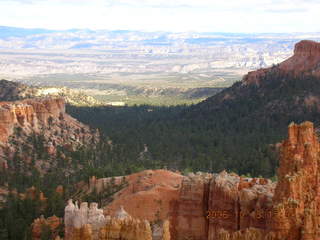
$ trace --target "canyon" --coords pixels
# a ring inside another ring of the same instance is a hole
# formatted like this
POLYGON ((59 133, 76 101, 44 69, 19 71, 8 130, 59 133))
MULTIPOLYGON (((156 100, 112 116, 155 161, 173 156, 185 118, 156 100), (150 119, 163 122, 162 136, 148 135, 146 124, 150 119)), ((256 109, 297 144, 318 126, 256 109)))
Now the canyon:
MULTIPOLYGON (((318 164, 320 147, 313 123, 305 122, 299 125, 293 123, 288 126, 288 139, 280 143, 280 166, 278 170, 278 182, 273 182, 269 179, 240 177, 236 174, 223 171, 219 174, 199 173, 183 176, 178 172, 172 172, 165 170, 148 170, 125 177, 128 184, 114 195, 114 200, 103 209, 98 209, 96 203, 91 203, 89 208, 86 202, 80 203, 80 208, 70 200, 65 210, 65 238, 70 240, 77 239, 167 239, 180 240, 184 239, 203 240, 313 240, 320 238, 319 223, 319 168, 318 164), (152 233, 153 225, 162 222, 162 238, 155 238, 152 233)), ((110 178, 100 179, 92 178, 85 190, 87 194, 91 191, 104 191, 110 178)), ((113 178, 113 184, 118 185, 123 177, 113 178)))

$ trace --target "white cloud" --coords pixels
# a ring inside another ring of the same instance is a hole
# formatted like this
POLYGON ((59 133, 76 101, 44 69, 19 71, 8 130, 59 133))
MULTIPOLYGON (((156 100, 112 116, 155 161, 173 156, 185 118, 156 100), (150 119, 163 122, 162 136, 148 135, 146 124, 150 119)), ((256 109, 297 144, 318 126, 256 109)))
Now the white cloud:
POLYGON ((320 8, 319 0, 226 0, 150 0, 0 0, 0 21, 1 25, 6 25, 26 27, 38 27, 56 29, 79 28, 110 29, 122 29, 180 31, 213 31, 236 32, 265 32, 320 31, 320 27, 314 23, 319 22, 320 17, 316 10, 320 8))

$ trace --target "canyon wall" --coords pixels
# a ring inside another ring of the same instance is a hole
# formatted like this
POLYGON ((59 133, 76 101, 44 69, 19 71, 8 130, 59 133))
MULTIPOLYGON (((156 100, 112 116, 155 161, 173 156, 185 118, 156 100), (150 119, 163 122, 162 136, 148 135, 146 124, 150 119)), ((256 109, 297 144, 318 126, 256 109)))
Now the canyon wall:
POLYGON ((179 190, 179 198, 171 202, 170 220, 171 226, 170 231, 173 239, 190 239, 199 240, 206 239, 208 230, 207 220, 205 216, 207 209, 208 194, 209 186, 209 182, 212 177, 212 174, 190 174, 184 177, 181 184, 181 188, 179 190))
POLYGON ((0 142, 5 143, 8 139, 9 136, 13 133, 14 127, 18 126, 22 128, 26 131, 36 131, 40 129, 40 125, 50 125, 50 117, 54 118, 58 118, 65 114, 65 104, 64 99, 60 98, 50 99, 52 98, 45 98, 43 99, 28 99, 20 101, 12 102, 0 102, 0 142))
POLYGON ((263 230, 267 228, 268 220, 271 216, 272 199, 275 187, 275 183, 273 183, 269 180, 261 178, 244 178, 224 171, 218 174, 191 174, 183 179, 178 200, 172 201, 170 216, 170 220, 171 226, 170 230, 172 239, 181 240, 185 239, 202 240, 206 239, 211 240, 215 240, 224 233, 232 233, 245 230, 251 228, 263 230))
MULTIPOLYGON (((8 168, 15 155, 21 158, 26 165, 30 164, 35 160, 31 157, 39 154, 36 150, 37 147, 32 139, 36 136, 41 138, 43 141, 44 148, 48 155, 53 158, 57 157, 57 148, 61 147, 69 151, 74 151, 79 147, 85 145, 94 147, 100 140, 98 131, 94 131, 88 126, 79 122, 65 112, 65 102, 63 98, 36 98, 32 99, 27 99, 19 101, 7 102, 0 102, 0 170, 8 168)), ((42 175, 57 163, 54 160, 45 162, 40 159, 36 159, 34 164, 42 175)), ((59 156, 63 159, 66 156, 59 156)))

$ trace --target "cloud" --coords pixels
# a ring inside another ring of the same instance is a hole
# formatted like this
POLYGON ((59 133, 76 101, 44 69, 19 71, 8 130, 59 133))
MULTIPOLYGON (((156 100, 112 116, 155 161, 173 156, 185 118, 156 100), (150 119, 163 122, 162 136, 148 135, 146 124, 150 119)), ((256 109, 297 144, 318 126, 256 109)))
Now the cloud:
POLYGON ((272 8, 268 9, 265 9, 266 12, 275 13, 282 14, 299 13, 303 13, 308 12, 308 9, 304 8, 295 8, 283 9, 272 8))
POLYGON ((255 32, 279 32, 302 31, 320 31, 320 27, 313 23, 320 21, 320 17, 317 11, 320 6, 319 1, 313 0, 230 0, 225 1, 217 0, 105 0, 0 0, 0 19, 1 25, 8 25, 22 27, 37 27, 55 29, 78 28, 109 29, 125 29, 154 31, 158 30, 169 31, 190 31, 255 32))

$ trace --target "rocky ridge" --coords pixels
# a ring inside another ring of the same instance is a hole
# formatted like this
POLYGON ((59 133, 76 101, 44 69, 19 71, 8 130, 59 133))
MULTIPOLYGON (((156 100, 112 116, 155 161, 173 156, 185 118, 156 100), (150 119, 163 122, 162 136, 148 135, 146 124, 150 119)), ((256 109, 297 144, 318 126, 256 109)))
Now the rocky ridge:
MULTIPOLYGON (((130 216, 135 219, 145 219, 150 222, 156 218, 163 222, 167 219, 170 230, 170 238, 176 240, 184 239, 205 240, 248 240, 252 239, 259 240, 315 240, 319 238, 318 218, 319 200, 318 177, 319 144, 313 124, 309 122, 305 122, 300 125, 291 124, 288 129, 288 140, 281 143, 280 166, 278 173, 279 182, 275 183, 270 180, 261 178, 249 178, 241 177, 233 173, 222 172, 218 174, 197 173, 184 176, 164 170, 146 171, 125 177, 129 184, 114 195, 115 200, 105 207, 103 216, 116 217, 118 213, 116 206, 123 205, 130 216), (144 204, 146 199, 154 200, 156 196, 164 201, 157 205, 165 206, 159 209, 148 203, 144 204), (139 203, 146 207, 140 208, 136 207, 139 203), (168 190, 156 191, 161 187, 168 190), (136 184, 139 178, 140 183, 136 184)), ((89 183, 91 189, 95 188, 100 191, 104 190, 102 182, 109 180, 93 179, 89 183)), ((113 181, 120 183, 120 178, 113 181)))
POLYGON ((192 119, 196 118, 211 119, 210 121, 221 121, 218 119, 226 119, 229 123, 231 130, 234 126, 241 125, 264 125, 272 131, 275 129, 285 134, 283 130, 289 121, 295 120, 301 122, 308 120, 316 120, 320 111, 319 105, 320 101, 319 95, 320 63, 320 43, 314 41, 305 40, 298 42, 295 46, 294 55, 282 62, 269 68, 264 68, 250 72, 244 76, 241 82, 236 82, 230 87, 190 108, 185 112, 185 116, 192 119), (214 119, 216 114, 220 118, 214 119))
MULTIPOLYGON (((56 157, 57 151, 57 147, 63 147, 71 151, 75 150, 78 147, 86 144, 88 145, 99 141, 99 132, 95 131, 65 113, 65 100, 62 98, 36 98, 34 99, 27 99, 19 101, 9 102, 0 102, 0 153, 2 165, 5 169, 8 167, 7 163, 17 154, 23 158, 25 163, 31 162, 31 157, 34 153, 33 144, 30 140, 34 136, 39 136, 43 137, 43 143, 45 146, 45 150, 49 156, 56 157), (24 145, 24 150, 20 149, 24 145)), ((36 162, 35 164, 40 172, 46 171, 40 165, 36 162)))
POLYGON ((296 44, 294 50, 294 55, 288 59, 281 63, 276 66, 269 68, 265 68, 250 72, 243 78, 243 84, 250 84, 254 83, 258 85, 260 81, 266 74, 274 69, 274 67, 278 69, 283 73, 291 74, 296 76, 302 73, 315 76, 320 78, 320 43, 318 42, 307 40, 303 40, 296 44))
POLYGON ((9 81, 4 79, 0 81, 0 101, 13 101, 25 99, 30 98, 40 98, 47 97, 64 98, 65 102, 72 105, 77 106, 91 106, 102 105, 102 103, 96 99, 83 93, 79 90, 76 90, 65 87, 39 87, 31 86, 18 82, 9 81))

